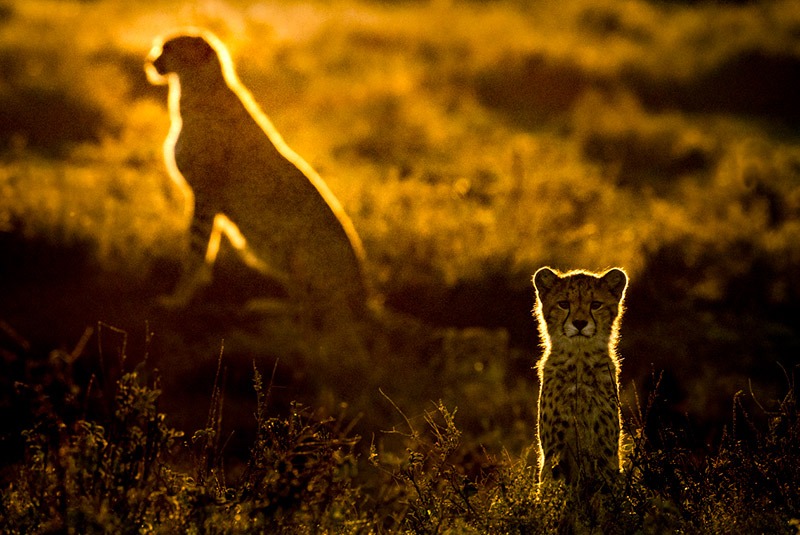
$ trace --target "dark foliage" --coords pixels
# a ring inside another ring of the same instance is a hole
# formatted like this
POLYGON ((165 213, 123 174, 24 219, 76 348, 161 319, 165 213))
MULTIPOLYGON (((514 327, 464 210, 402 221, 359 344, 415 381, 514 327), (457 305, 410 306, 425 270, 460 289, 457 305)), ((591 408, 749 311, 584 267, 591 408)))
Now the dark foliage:
POLYGON ((355 452, 359 440, 342 418, 320 418, 308 409, 294 403, 285 416, 271 415, 269 403, 273 382, 265 386, 260 372, 254 370, 257 432, 246 467, 234 483, 227 481, 224 466, 226 437, 221 420, 223 368, 221 359, 217 384, 212 393, 206 426, 185 442, 159 409, 159 379, 147 373, 145 363, 118 376, 106 389, 93 380, 79 390, 84 406, 97 403, 106 407, 70 421, 40 394, 41 409, 24 433, 24 460, 6 469, 0 501, 0 520, 7 533, 205 532, 270 533, 460 532, 491 533, 532 533, 557 530, 598 529, 605 533, 697 533, 764 530, 773 533, 791 533, 799 517, 800 443, 796 384, 790 379, 786 395, 766 408, 751 396, 740 394, 734 400, 734 417, 718 446, 702 452, 687 445, 687 429, 657 421, 658 379, 646 404, 627 411, 632 447, 617 487, 593 496, 578 496, 563 488, 538 489, 531 450, 499 459, 485 451, 474 456, 456 422, 456 412, 439 403, 425 413, 423 430, 390 401, 403 419, 403 429, 387 431, 406 448, 403 456, 373 445, 364 458, 355 452), (111 397, 90 395, 95 388, 109 392, 111 397))

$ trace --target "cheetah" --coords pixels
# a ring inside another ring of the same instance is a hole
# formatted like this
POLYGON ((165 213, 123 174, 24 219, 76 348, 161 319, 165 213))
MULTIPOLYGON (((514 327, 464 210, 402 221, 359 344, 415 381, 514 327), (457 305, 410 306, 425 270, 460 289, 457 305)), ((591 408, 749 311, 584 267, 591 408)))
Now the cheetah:
POLYGON ((288 297, 287 301, 335 316, 345 313, 358 317, 364 314, 367 294, 363 273, 363 248, 352 222, 333 193, 310 165, 288 147, 273 125, 238 79, 229 53, 223 43, 208 31, 190 28, 156 39, 145 66, 150 81, 155 84, 168 84, 171 127, 164 145, 164 156, 169 174, 178 184, 188 184, 184 189, 192 211, 191 260, 172 295, 164 301, 174 306, 185 306, 211 279, 212 268, 225 237, 245 265, 278 284, 288 297))
POLYGON ((533 279, 537 297, 535 312, 545 353, 537 365, 540 388, 538 404, 539 482, 562 481, 571 488, 597 490, 613 485, 620 471, 621 420, 618 383, 620 360, 615 352, 624 296, 628 280, 624 270, 615 268, 600 274, 583 271, 573 271, 563 274, 544 266, 536 272, 533 279))

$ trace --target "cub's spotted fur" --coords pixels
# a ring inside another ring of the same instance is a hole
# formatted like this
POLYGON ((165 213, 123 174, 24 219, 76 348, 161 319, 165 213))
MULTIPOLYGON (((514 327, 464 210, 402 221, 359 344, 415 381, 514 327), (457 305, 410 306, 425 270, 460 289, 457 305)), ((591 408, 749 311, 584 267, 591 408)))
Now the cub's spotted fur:
POLYGON ((545 352, 538 364, 540 387, 538 410, 539 458, 539 481, 563 480, 572 487, 601 488, 612 483, 620 470, 619 448, 621 429, 618 388, 620 365, 615 349, 627 277, 621 269, 612 269, 600 275, 580 270, 562 274, 544 266, 533 277, 537 298, 535 311, 545 352))

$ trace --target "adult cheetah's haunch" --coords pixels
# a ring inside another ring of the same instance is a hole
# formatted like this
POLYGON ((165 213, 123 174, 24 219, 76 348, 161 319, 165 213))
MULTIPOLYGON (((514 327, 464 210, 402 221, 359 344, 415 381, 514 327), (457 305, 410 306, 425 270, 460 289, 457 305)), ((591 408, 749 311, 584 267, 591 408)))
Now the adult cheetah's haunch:
POLYGON ((206 249, 195 256, 195 264, 179 282, 172 299, 176 304, 185 304, 200 287, 207 283, 224 234, 244 263, 281 284, 293 302, 304 305, 318 312, 343 311, 343 305, 359 317, 363 312, 367 297, 362 274, 362 247, 351 221, 327 186, 311 167, 290 149, 238 79, 228 52, 219 40, 208 32, 191 29, 157 40, 148 58, 147 71, 149 79, 156 84, 169 83, 169 106, 172 125, 164 147, 166 164, 172 178, 182 184, 189 183, 194 202, 192 225, 194 248, 206 249))
POLYGON ((537 294, 536 315, 545 352, 538 364, 540 387, 538 417, 540 482, 562 478, 570 485, 596 489, 613 483, 620 469, 619 446, 621 431, 618 379, 620 364, 615 348, 627 279, 624 271, 614 268, 601 275, 583 271, 577 271, 561 274, 545 267, 537 271, 533 279, 537 294))

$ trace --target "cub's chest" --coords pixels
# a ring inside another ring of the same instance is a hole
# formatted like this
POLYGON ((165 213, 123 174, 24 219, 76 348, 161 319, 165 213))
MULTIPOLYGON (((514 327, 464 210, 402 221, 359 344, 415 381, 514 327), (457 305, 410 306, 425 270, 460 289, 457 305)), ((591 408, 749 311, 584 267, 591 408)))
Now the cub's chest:
POLYGON ((550 391, 552 395, 561 396, 579 395, 591 397, 598 394, 602 395, 614 387, 616 383, 616 367, 607 353, 577 350, 560 353, 551 353, 543 364, 542 373, 543 389, 550 391))

